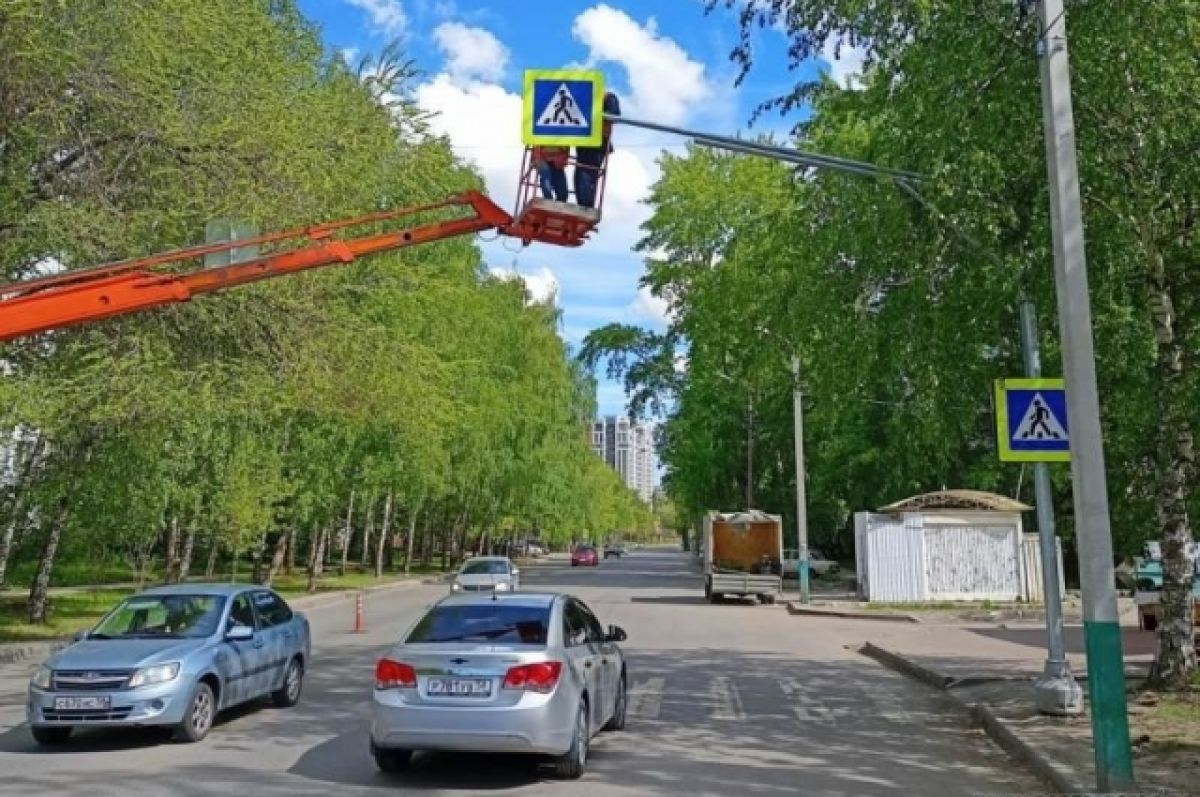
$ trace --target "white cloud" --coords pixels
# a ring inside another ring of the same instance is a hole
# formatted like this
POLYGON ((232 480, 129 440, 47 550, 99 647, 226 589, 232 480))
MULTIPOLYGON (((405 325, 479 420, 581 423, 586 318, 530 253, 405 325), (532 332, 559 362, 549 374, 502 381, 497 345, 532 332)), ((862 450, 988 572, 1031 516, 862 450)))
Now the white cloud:
POLYGON ((866 54, 866 48, 842 43, 838 35, 832 35, 825 40, 820 57, 826 63, 828 76, 841 88, 857 90, 863 88, 862 76, 866 54))
POLYGON ((496 84, 476 81, 457 82, 450 74, 442 73, 417 88, 416 99, 421 108, 437 113, 429 122, 436 134, 448 136, 456 155, 476 166, 485 179, 488 192, 500 206, 510 210, 514 202, 523 149, 520 135, 521 97, 496 84))
POLYGON ((671 318, 670 308, 667 301, 654 295, 649 288, 643 286, 638 289, 638 293, 630 308, 631 312, 636 316, 664 325, 668 324, 671 318))
POLYGON ((588 63, 614 62, 626 69, 631 95, 623 100, 623 111, 629 116, 643 116, 667 124, 678 124, 711 99, 713 92, 706 75, 703 63, 694 60, 674 41, 659 34, 655 20, 650 18, 643 27, 626 13, 601 3, 585 11, 576 18, 572 29, 573 35, 589 49, 588 63))
POLYGON ((560 286, 557 278, 550 268, 544 266, 531 273, 520 272, 515 269, 494 268, 490 269, 490 273, 497 278, 505 280, 521 280, 530 296, 530 301, 537 303, 556 303, 560 286))
POLYGON ((360 50, 356 47, 343 47, 338 51, 340 56, 349 68, 356 69, 358 65, 358 61, 360 50))
POLYGON ((446 68, 451 77, 459 82, 477 79, 488 81, 497 81, 503 76, 509 57, 508 49, 489 31, 455 22, 448 22, 440 25, 434 30, 434 36, 440 50, 445 54, 447 61, 446 68))
POLYGON ((380 32, 388 36, 395 37, 404 33, 407 26, 407 16, 399 0, 345 0, 343 1, 365 12, 368 16, 372 25, 380 32))

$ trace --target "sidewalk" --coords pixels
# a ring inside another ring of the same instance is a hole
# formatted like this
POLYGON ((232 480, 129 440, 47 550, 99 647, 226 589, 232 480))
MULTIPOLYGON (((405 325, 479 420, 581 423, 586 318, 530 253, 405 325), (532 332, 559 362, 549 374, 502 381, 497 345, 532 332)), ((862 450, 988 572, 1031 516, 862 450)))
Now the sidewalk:
MULTIPOLYGON (((1032 682, 1041 674, 1045 658, 1045 627, 1030 623, 984 624, 922 622, 917 625, 899 624, 873 632, 873 638, 859 651, 953 696, 998 743, 1062 793, 1090 793, 1096 784, 1090 718, 1087 712, 1074 718, 1050 717, 1037 713, 1032 682)), ((1156 739, 1158 727, 1144 725, 1149 707, 1139 705, 1135 695, 1130 695, 1131 733, 1135 743, 1134 773, 1146 794, 1200 795, 1200 737, 1185 741, 1156 739)), ((1136 629, 1136 619, 1122 628, 1128 686, 1135 689, 1147 673, 1153 657, 1154 635, 1136 629)), ((1081 626, 1066 626, 1066 647, 1072 670, 1086 693, 1086 664, 1081 626)))

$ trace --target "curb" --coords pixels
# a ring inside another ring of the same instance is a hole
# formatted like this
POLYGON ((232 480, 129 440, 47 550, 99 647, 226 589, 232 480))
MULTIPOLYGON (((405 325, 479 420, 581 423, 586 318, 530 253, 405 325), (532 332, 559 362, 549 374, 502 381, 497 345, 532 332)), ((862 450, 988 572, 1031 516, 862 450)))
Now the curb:
MULTIPOLYGON (((1062 794, 1089 794, 1093 791, 1085 786, 1073 770, 1056 762, 1022 739, 984 703, 968 703, 953 692, 951 687, 984 682, 989 679, 972 678, 954 679, 918 664, 902 656, 868 642, 858 648, 858 652, 936 689, 946 695, 978 725, 1000 747, 1014 759, 1025 766, 1035 775, 1062 794)), ((1002 679, 1007 680, 1028 680, 1024 679, 1002 679)))
POLYGON ((951 678, 878 646, 869 641, 858 648, 858 652, 876 660, 888 667, 911 677, 941 691, 948 691, 949 686, 955 681, 951 678))
POLYGON ((1025 765, 1037 776, 1054 787, 1056 791, 1065 794, 1087 794, 1092 791, 1079 780, 1073 771, 1051 759, 1023 740, 1015 733, 987 706, 980 702, 967 707, 971 716, 983 728, 987 735, 1012 757, 1025 765))
POLYGON ((920 623, 919 618, 905 614, 892 614, 845 611, 834 609, 815 608, 799 605, 794 602, 787 602, 788 613, 795 616, 807 616, 830 617, 846 619, 858 619, 891 622, 920 623))

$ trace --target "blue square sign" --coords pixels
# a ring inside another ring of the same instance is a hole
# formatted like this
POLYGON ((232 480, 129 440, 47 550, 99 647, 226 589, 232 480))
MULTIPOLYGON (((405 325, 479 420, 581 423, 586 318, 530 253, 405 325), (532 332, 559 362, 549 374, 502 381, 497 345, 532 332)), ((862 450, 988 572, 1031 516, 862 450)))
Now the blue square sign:
POLYGON ((1066 403, 1065 386, 1062 379, 1003 379, 996 382, 996 403, 998 442, 1001 460, 1030 462, 1045 461, 1068 461, 1070 449, 1069 429, 1066 403))
POLYGON ((600 74, 595 72, 570 70, 528 70, 525 75, 523 126, 523 142, 528 145, 571 146, 600 146, 602 139, 603 105, 603 83, 600 74))

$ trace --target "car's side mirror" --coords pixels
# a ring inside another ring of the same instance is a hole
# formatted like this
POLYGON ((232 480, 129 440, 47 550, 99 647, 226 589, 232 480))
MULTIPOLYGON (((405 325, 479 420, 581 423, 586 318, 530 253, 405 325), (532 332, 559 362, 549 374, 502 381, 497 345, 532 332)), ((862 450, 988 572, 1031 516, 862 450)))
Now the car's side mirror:
POLYGON ((254 629, 245 625, 238 624, 233 626, 226 631, 225 638, 230 641, 248 641, 252 639, 254 635, 254 629))
POLYGON ((89 631, 87 629, 83 629, 76 632, 73 636, 73 642, 79 642, 87 639, 89 635, 89 631))
POLYGON ((614 625, 610 625, 607 633, 606 641, 611 642, 624 642, 627 638, 627 633, 621 628, 614 625))

